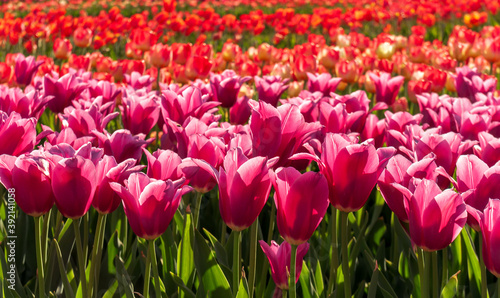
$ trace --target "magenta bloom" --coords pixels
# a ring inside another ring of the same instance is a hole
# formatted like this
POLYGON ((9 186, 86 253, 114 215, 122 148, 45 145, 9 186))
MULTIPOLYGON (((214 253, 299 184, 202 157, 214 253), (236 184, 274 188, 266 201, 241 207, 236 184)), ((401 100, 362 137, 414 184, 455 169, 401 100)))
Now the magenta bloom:
POLYGON ((214 101, 220 102, 222 107, 228 108, 232 106, 236 103, 238 93, 243 83, 247 82, 252 78, 248 77, 241 77, 236 74, 233 70, 226 70, 221 74, 210 74, 210 83, 212 90, 214 101))
POLYGON ((476 94, 479 93, 488 94, 486 93, 495 91, 497 84, 496 78, 491 78, 484 80, 480 77, 480 74, 466 66, 457 68, 456 69, 455 88, 456 88, 458 96, 468 98, 472 102, 476 102, 476 94))
POLYGON ((15 188, 15 199, 20 208, 27 214, 34 217, 40 216, 48 212, 52 207, 54 203, 54 196, 52 190, 51 183, 50 162, 45 158, 40 156, 24 155, 17 157, 6 155, 0 155, 0 181, 6 189, 15 188))
POLYGON ((122 105, 120 107, 122 118, 124 128, 129 130, 133 134, 148 134, 158 121, 160 114, 160 108, 155 91, 144 94, 136 93, 130 90, 123 93, 122 105))
POLYGON ((9 115, 2 111, 0 111, 0 154, 7 154, 15 156, 18 156, 22 154, 31 152, 34 148, 36 139, 36 126, 37 120, 34 118, 23 119, 17 112, 13 112, 9 115))
POLYGON ((424 179, 420 180, 414 178, 410 184, 410 188, 414 189, 413 195, 408 189, 405 199, 405 207, 409 220, 409 227, 410 237, 413 244, 427 251, 434 251, 443 249, 452 243, 465 225, 467 220, 467 215, 466 206, 461 195, 449 189, 442 191, 435 181, 424 179))
POLYGON ((500 159, 500 139, 496 138, 490 134, 486 132, 480 132, 478 135, 479 142, 479 146, 474 147, 475 154, 482 160, 490 167, 497 163, 500 159))
POLYGON ((221 103, 214 101, 208 101, 210 95, 203 95, 200 89, 193 86, 189 86, 183 90, 178 94, 170 90, 163 90, 161 100, 161 111, 165 123, 167 123, 167 118, 180 124, 183 124, 186 119, 190 116, 201 119, 205 113, 213 113, 218 110, 216 107, 221 103))
POLYGON ((170 150, 163 150, 159 149, 151 154, 148 150, 144 149, 142 150, 146 155, 148 164, 147 171, 148 177, 160 180, 165 180, 169 179, 174 181, 179 179, 183 176, 179 166, 181 165, 182 161, 178 154, 170 150))
POLYGON ((77 137, 93 136, 92 131, 96 130, 102 133, 105 129, 108 123, 119 115, 118 111, 107 115, 100 112, 98 107, 96 104, 92 104, 88 109, 70 107, 66 108, 64 114, 59 114, 62 124, 63 128, 71 128, 77 137))
POLYGON ((335 92, 337 87, 340 83, 342 79, 337 77, 333 78, 329 73, 317 74, 307 73, 308 79, 307 85, 307 89, 311 92, 321 92, 325 97, 329 97, 331 93, 335 92))
POLYGON ((130 75, 126 74, 125 75, 125 79, 126 83, 132 87, 134 89, 140 89, 145 88, 147 91, 151 91, 152 87, 152 83, 156 80, 155 79, 148 75, 143 75, 139 72, 133 71, 130 75))
POLYGON ((263 101, 270 104, 276 108, 278 101, 283 93, 288 89, 288 79, 283 80, 277 76, 265 76, 262 78, 255 76, 254 78, 256 90, 257 90, 258 94, 259 101, 263 101))
POLYGON ((110 183, 112 189, 116 191, 123 201, 124 210, 132 229, 137 236, 149 240, 154 240, 165 232, 173 217, 179 205, 182 196, 192 189, 188 186, 183 186, 184 179, 173 181, 169 180, 165 181, 150 178, 145 174, 141 172, 131 174, 128 179, 124 181, 125 187, 115 182, 110 183))
POLYGON ((80 78, 75 75, 69 73, 57 79, 52 78, 48 75, 45 75, 43 83, 43 88, 45 96, 53 96, 53 98, 49 101, 47 105, 50 110, 55 113, 62 113, 64 109, 72 104, 72 101, 77 99, 80 95, 87 87, 87 83, 83 83, 80 78))
POLYGON ((394 103, 401 87, 404 82, 404 76, 399 76, 392 78, 390 74, 382 71, 378 77, 374 72, 370 72, 369 75, 375 86, 376 90, 376 102, 383 102, 390 106, 394 103))
POLYGON ((248 122, 249 119, 252 111, 251 105, 250 107, 249 102, 249 98, 245 95, 246 96, 239 97, 236 102, 229 110, 229 116, 231 124, 239 125, 243 125, 248 122))
POLYGON ((12 112, 16 112, 20 114, 22 118, 26 118, 35 117, 37 120, 43 112, 45 108, 47 101, 51 99, 50 97, 40 96, 40 92, 39 92, 30 86, 26 88, 24 92, 19 88, 9 88, 5 86, 0 86, 0 109, 10 115, 12 112))
POLYGON ((289 157, 298 152, 304 144, 313 138, 314 134, 319 133, 321 126, 319 123, 306 123, 302 114, 301 114, 298 106, 289 104, 285 104, 276 108, 264 102, 260 101, 253 111, 250 122, 250 129, 252 134, 253 152, 253 156, 281 157, 275 167, 290 165, 289 157))
POLYGON ((153 140, 144 140, 145 134, 132 135, 129 130, 121 129, 115 131, 111 136, 107 132, 101 133, 95 130, 93 132, 98 139, 99 147, 103 148, 106 155, 110 155, 114 156, 117 162, 120 163, 127 159, 132 158, 138 161, 142 155, 142 149, 146 147, 148 143, 153 140))
POLYGON ((272 181, 274 187, 276 191, 274 197, 275 202, 277 209, 277 223, 278 229, 282 237, 290 244, 299 245, 308 241, 316 229, 323 218, 329 205, 328 200, 328 182, 322 174, 314 172, 307 172, 302 174, 294 168, 289 167, 287 168, 279 168, 273 176, 272 181))
POLYGON ((111 182, 123 183, 123 181, 129 177, 133 172, 138 172, 146 166, 135 166, 137 160, 131 159, 126 160, 119 164, 116 163, 114 157, 106 155, 100 160, 96 167, 97 183, 98 183, 94 197, 91 205, 101 214, 108 214, 117 209, 121 201, 120 197, 115 192, 110 185, 111 182))
POLYGON ((482 249, 484 263, 487 269, 498 278, 500 278, 500 254, 498 253, 500 250, 500 200, 494 199, 496 200, 490 200, 484 211, 484 215, 481 221, 481 228, 483 245, 482 249))
POLYGON ((484 162, 474 155, 463 155, 458 158, 456 174, 457 182, 457 188, 463 197, 469 213, 468 220, 468 224, 474 229, 478 231, 480 230, 479 220, 480 215, 488 203, 491 198, 500 199, 500 164, 493 165, 491 168, 484 162))
POLYGON ((96 167, 92 161, 76 154, 74 157, 59 159, 52 172, 52 179, 51 183, 55 198, 55 202, 59 211, 66 217, 74 219, 78 219, 87 213, 92 203, 97 185, 96 167))
MULTIPOLYGON (((288 276, 290 271, 291 251, 291 245, 286 241, 279 245, 274 241, 271 241, 271 247, 264 241, 260 239, 259 243, 263 251, 267 257, 271 268, 271 275, 275 284, 280 290, 288 290, 288 276)), ((309 248, 309 243, 305 242, 297 247, 296 272, 296 282, 298 282, 302 267, 303 259, 309 248)))
POLYGON ((313 156, 309 154, 297 154, 294 158, 309 158, 317 161, 321 171, 325 176, 328 181, 330 201, 335 208, 345 212, 357 211, 364 206, 382 171, 385 167, 389 160, 397 151, 393 148, 382 148, 376 149, 374 145, 367 143, 357 144, 343 135, 328 133, 326 136, 321 148, 321 157, 313 156))
POLYGON ((30 85, 32 81, 34 76, 38 69, 43 63, 43 61, 35 62, 35 57, 31 56, 26 57, 22 54, 18 54, 16 58, 14 73, 15 71, 16 81, 18 85, 25 86, 30 85))
POLYGON ((241 231, 251 226, 258 216, 268 199, 271 187, 271 182, 266 157, 256 157, 249 159, 244 155, 242 149, 238 147, 228 151, 224 160, 224 169, 220 169, 218 180, 219 188, 219 206, 222 219, 226 222, 227 226, 236 231, 241 231))

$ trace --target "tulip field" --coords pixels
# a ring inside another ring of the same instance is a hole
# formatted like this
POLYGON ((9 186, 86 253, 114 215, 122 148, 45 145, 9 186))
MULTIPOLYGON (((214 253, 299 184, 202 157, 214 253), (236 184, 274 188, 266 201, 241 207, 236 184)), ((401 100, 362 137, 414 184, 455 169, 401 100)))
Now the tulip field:
POLYGON ((483 297, 500 298, 500 2, 476 0, 358 0, 177 0, 120 1, 45 0, 0 2, 0 274, 0 298, 65 297, 185 297, 292 298, 301 297, 483 297))

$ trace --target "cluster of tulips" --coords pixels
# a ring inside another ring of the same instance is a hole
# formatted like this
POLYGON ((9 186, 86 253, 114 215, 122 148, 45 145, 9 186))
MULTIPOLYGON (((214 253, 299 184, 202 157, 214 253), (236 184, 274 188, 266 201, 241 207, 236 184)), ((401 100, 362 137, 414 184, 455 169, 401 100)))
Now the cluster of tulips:
MULTIPOLYGON (((36 291, 41 298, 50 292, 87 297, 106 295, 133 292, 133 284, 143 284, 142 295, 149 297, 151 280, 156 298, 166 294, 195 297, 197 291, 222 297, 271 295, 296 297, 299 279, 303 296, 351 295, 352 291, 374 297, 378 290, 393 296, 415 293, 423 297, 478 292, 486 298, 488 294, 488 280, 499 277, 500 194, 496 182, 500 176, 500 104, 496 79, 465 66, 457 68, 451 77, 450 95, 440 95, 429 89, 413 93, 415 104, 398 98, 405 79, 382 70, 366 74, 373 85, 373 95, 361 90, 338 93, 346 78, 305 71, 306 87, 293 96, 291 79, 281 76, 243 76, 230 69, 220 73, 206 72, 207 81, 198 79, 181 87, 131 69, 118 83, 98 79, 85 69, 36 75, 44 63, 18 53, 4 70, 10 71, 9 85, 0 87, 0 181, 9 192, 14 189, 16 202, 23 213, 35 219, 37 272, 35 282, 20 287, 23 292, 36 291), (393 259, 387 260, 381 238, 385 219, 393 229, 393 259), (395 266, 398 277, 409 276, 411 288, 395 290, 395 282, 388 281, 389 266, 395 266), (360 277, 360 262, 368 262, 372 276, 368 286, 360 277), (269 260, 272 281, 267 278, 268 266, 258 262, 258 243, 269 260), (370 248, 364 237, 378 230, 377 246, 370 248), (117 276, 110 285, 103 285, 100 276, 115 272, 117 276), (310 249, 314 252, 312 273, 303 259, 310 249), (51 265, 60 269, 59 278, 45 279, 51 265), (464 280, 458 272, 466 267, 474 277, 464 280), (61 251, 59 244, 70 237, 71 244, 61 251), (120 246, 132 252, 115 257, 120 246), (414 259, 418 261, 418 274, 411 273, 414 259), (274 224, 284 241, 278 245, 274 224), (327 244, 314 249, 309 240, 327 244), (76 268, 70 257, 76 245, 76 268), (136 238, 125 232, 129 224, 136 238), (219 210, 206 207, 214 201, 219 210), (476 253, 474 241, 482 248, 476 253), (69 225, 73 225, 73 234, 68 234, 69 225), (382 213, 386 205, 392 212, 382 213), (221 227, 213 223, 222 218, 221 227), (132 280, 132 271, 140 274, 132 280)), ((472 57, 473 46, 465 45, 464 28, 457 28, 449 42, 472 57)))

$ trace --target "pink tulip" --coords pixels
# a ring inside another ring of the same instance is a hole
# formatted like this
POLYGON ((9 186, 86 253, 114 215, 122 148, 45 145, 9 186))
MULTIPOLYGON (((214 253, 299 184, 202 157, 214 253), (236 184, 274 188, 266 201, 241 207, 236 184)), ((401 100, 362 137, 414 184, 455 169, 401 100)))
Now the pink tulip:
POLYGON ((132 229, 137 236, 149 240, 154 240, 165 232, 173 217, 179 205, 182 196, 192 189, 187 186, 183 186, 184 179, 173 181, 169 180, 165 181, 150 178, 145 174, 141 172, 131 174, 128 179, 124 181, 124 186, 115 182, 110 183, 112 189, 122 198, 125 213, 132 229))
POLYGON ((393 211, 400 221, 404 222, 408 222, 408 215, 407 215, 404 203, 404 194, 398 186, 402 186, 407 189, 412 178, 435 180, 438 174, 435 170, 437 167, 434 161, 434 157, 427 157, 419 161, 413 163, 401 154, 397 154, 391 158, 387 164, 386 169, 383 170, 378 180, 378 186, 385 201, 389 208, 393 211))
POLYGON ((259 101, 263 101, 270 104, 276 108, 278 101, 283 93, 288 89, 288 79, 282 80, 281 77, 275 76, 265 76, 262 78, 255 76, 254 78, 256 90, 257 90, 258 94, 259 101))
POLYGON ((52 179, 51 183, 55 198, 55 202, 59 211, 66 217, 74 219, 78 219, 87 213, 91 205, 97 185, 96 167, 92 161, 76 154, 74 157, 64 158, 57 162, 52 172, 52 179))
POLYGON ((378 77, 374 72, 370 72, 369 75, 374 84, 376 89, 376 93, 375 97, 377 102, 383 102, 390 106, 394 104, 395 101, 401 87, 404 82, 404 77, 400 76, 394 77, 392 79, 390 74, 382 71, 378 77))
POLYGON ((374 114, 369 114, 366 118, 365 125, 361 134, 361 141, 365 141, 369 139, 373 139, 375 147, 378 148, 382 147, 385 141, 386 130, 385 129, 385 119, 380 119, 374 114))
POLYGON ((96 167, 97 185, 96 191, 91 205, 101 214, 108 214, 117 209, 121 201, 120 197, 113 190, 110 185, 111 182, 123 183, 123 181, 129 177, 133 173, 138 172, 146 166, 134 166, 137 160, 131 159, 126 160, 119 164, 116 163, 114 157, 106 155, 100 160, 96 167))
POLYGON ((248 122, 249 119, 251 114, 252 109, 250 105, 249 104, 249 98, 245 95, 246 96, 239 97, 236 102, 229 110, 229 118, 231 123, 234 124, 238 125, 243 125, 248 122))
MULTIPOLYGON (((271 275, 276 286, 278 288, 282 290, 288 290, 288 276, 290 271, 291 251, 291 245, 286 241, 279 245, 274 241, 271 241, 271 247, 264 241, 260 239, 259 243, 263 251, 267 257, 271 268, 271 275)), ((305 242, 297 247, 296 270, 296 282, 298 282, 302 267, 303 259, 309 248, 309 243, 305 242)))
POLYGON ((105 129, 109 122, 118 116, 120 114, 117 112, 111 113, 107 115, 101 113, 97 104, 92 103, 89 108, 77 108, 69 107, 64 110, 66 112, 63 114, 59 114, 63 128, 71 128, 72 130, 78 138, 86 136, 93 136, 92 131, 96 130, 102 133, 105 129))
POLYGON ((279 168, 272 177, 272 182, 276 191, 274 197, 275 202, 277 209, 277 223, 278 229, 282 237, 290 244, 297 245, 307 242, 314 232, 323 218, 329 205, 328 200, 328 182, 322 174, 313 172, 307 172, 302 174, 294 168, 289 167, 287 168, 279 168))
POLYGON ((393 148, 381 148, 377 149, 371 144, 366 142, 361 144, 357 144, 352 140, 343 135, 328 133, 321 147, 321 155, 320 157, 309 154, 297 154, 293 158, 308 158, 317 161, 321 171, 325 176, 328 182, 329 190, 329 197, 330 201, 335 208, 345 212, 357 211, 364 206, 382 171, 385 167, 389 160, 397 151, 393 148))
POLYGON ((244 83, 250 80, 250 77, 241 77, 236 74, 233 70, 226 70, 221 74, 210 74, 210 83, 214 97, 214 101, 220 102, 222 107, 228 108, 234 105, 237 99, 237 96, 242 85, 244 83))
POLYGON ((463 197, 469 213, 467 223, 473 228, 478 231, 480 230, 479 219, 480 215, 488 203, 491 198, 500 199, 500 164, 496 164, 491 167, 474 155, 463 155, 458 158, 456 171, 457 185, 456 187, 463 197))
POLYGON ((81 79, 75 75, 69 73, 57 79, 53 78, 48 75, 45 75, 43 83, 43 88, 45 96, 53 96, 53 98, 49 101, 47 105, 50 110, 55 113, 62 113, 64 109, 72 104, 72 101, 77 99, 83 91, 83 90, 87 88, 87 83, 83 83, 81 79))
POLYGON ((45 108, 46 102, 52 98, 45 96, 40 96, 40 92, 31 87, 27 87, 24 92, 19 88, 9 88, 5 86, 0 86, 0 109, 10 115, 12 112, 16 112, 20 114, 22 118, 28 118, 33 117, 38 119, 43 112, 45 108))
POLYGON ((465 225, 467 220, 467 212, 465 203, 461 195, 449 189, 442 191, 435 181, 424 179, 420 180, 414 178, 410 183, 411 190, 406 190, 405 201, 405 207, 409 220, 409 232, 412 243, 426 251, 434 251, 443 249, 452 243, 465 225))
POLYGON ((143 149, 143 151, 146 155, 148 164, 147 171, 148 177, 153 178, 159 180, 165 180, 169 179, 174 181, 179 179, 182 177, 182 173, 179 167, 181 165, 182 161, 178 154, 170 150, 163 150, 159 149, 151 154, 147 149, 143 149))
POLYGON ((156 124, 160 115, 160 108, 156 94, 156 92, 142 93, 144 92, 136 92, 132 90, 125 90, 123 94, 122 104, 120 107, 122 118, 124 128, 129 130, 133 134, 145 134, 147 135, 156 124))
POLYGON ((17 84, 24 86, 30 85, 38 69, 44 62, 40 61, 36 62, 35 57, 31 56, 25 57, 21 54, 18 54, 16 58, 15 65, 15 75, 17 84))
POLYGON ((238 147, 228 151, 224 160, 224 168, 220 170, 218 179, 219 189, 219 206, 222 218, 228 227, 236 231, 241 231, 251 226, 258 216, 268 199, 271 187, 271 182, 266 157, 256 157, 249 159, 244 155, 242 149, 238 147))
POLYGON ((114 157, 118 163, 120 163, 127 159, 132 158, 136 160, 140 160, 142 153, 142 148, 144 148, 153 140, 144 140, 145 134, 132 135, 129 130, 121 129, 115 131, 111 136, 107 132, 101 133, 95 130, 94 129, 93 134, 97 137, 98 141, 100 147, 103 148, 106 155, 110 155, 114 157))
POLYGON ((455 87, 457 91, 458 96, 468 98, 472 102, 476 102, 476 93, 481 93, 486 94, 494 91, 497 85, 496 78, 492 78, 484 80, 480 77, 480 74, 471 69, 466 66, 456 69, 455 87))
POLYGON ((168 90, 163 90, 161 100, 161 110, 164 121, 167 122, 167 118, 180 124, 181 124, 190 116, 201 119, 204 114, 208 113, 212 114, 217 111, 217 107, 221 103, 214 101, 208 101, 210 95, 203 95, 200 89, 194 86, 189 86, 178 93, 168 90))
POLYGON ((23 119, 17 112, 13 112, 9 115, 2 111, 0 111, 0 141, 0 154, 10 154, 8 155, 18 156, 22 154, 31 152, 34 148, 36 139, 36 126, 37 120, 34 118, 23 119))
POLYGON ((490 134, 485 132, 478 133, 479 146, 476 146, 473 148, 476 155, 482 160, 490 167, 492 166, 500 160, 500 139, 496 138, 490 134))
POLYGON ((315 74, 307 73, 308 80, 307 85, 307 89, 311 92, 321 92, 325 97, 329 97, 331 93, 335 92, 336 88, 341 83, 341 78, 333 78, 329 73, 315 74))
POLYGON ((301 147, 318 133, 321 126, 319 123, 306 123, 297 105, 284 104, 277 108, 261 101, 253 110, 250 122, 250 127, 252 135, 253 151, 253 156, 266 156, 269 158, 279 156, 280 158, 276 166, 290 165, 289 157, 298 152, 301 147))
POLYGON ((41 156, 27 155, 22 155, 18 157, 7 155, 0 155, 0 181, 6 189, 15 188, 15 199, 20 208, 27 214, 34 217, 40 216, 48 212, 52 207, 54 203, 54 196, 51 185, 51 169, 50 162, 45 158, 41 156))
POLYGON ((134 89, 138 90, 139 89, 145 88, 147 91, 151 91, 152 87, 152 83, 156 80, 154 78, 148 75, 143 75, 138 72, 134 71, 129 75, 130 74, 125 74, 125 79, 126 83, 134 89))
POLYGON ((45 148, 49 144, 54 146, 60 144, 67 144, 72 146, 76 151, 82 146, 92 141, 96 138, 92 136, 80 137, 79 139, 71 128, 64 128, 59 132, 55 132, 49 127, 41 124, 43 131, 37 137, 37 141, 42 138, 46 136, 48 143, 47 141, 44 145, 45 148))
POLYGON ((500 249, 500 200, 496 199, 494 200, 490 200, 484 210, 484 215, 480 224, 482 235, 482 239, 483 243, 482 248, 483 260, 487 269, 498 278, 500 278, 500 254, 498 253, 500 249))

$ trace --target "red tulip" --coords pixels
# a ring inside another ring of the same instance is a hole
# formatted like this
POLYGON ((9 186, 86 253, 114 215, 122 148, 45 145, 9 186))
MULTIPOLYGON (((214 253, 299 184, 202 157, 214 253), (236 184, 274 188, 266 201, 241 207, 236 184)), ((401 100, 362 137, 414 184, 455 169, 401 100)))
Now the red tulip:
POLYGON ((279 168, 272 177, 272 182, 276 191, 274 198, 277 209, 277 223, 278 229, 282 237, 290 244, 297 245, 307 242, 314 232, 323 218, 329 205, 328 200, 328 182, 322 174, 313 172, 307 172, 302 174, 294 168, 289 167, 287 168, 279 168))
MULTIPOLYGON (((282 290, 288 290, 288 277, 290 273, 291 249, 291 245, 286 241, 279 245, 274 241, 271 241, 271 247, 265 241, 261 240, 259 242, 263 251, 267 257, 271 268, 271 275, 276 286, 277 287, 282 290)), ((309 248, 309 243, 305 242, 297 247, 296 270, 296 283, 299 279, 302 267, 303 259, 309 248)))
POLYGON ((153 240, 160 236, 165 232, 173 217, 179 205, 182 196, 192 189, 188 186, 182 186, 185 179, 180 179, 176 181, 169 180, 165 181, 150 178, 145 174, 141 172, 131 174, 128 179, 124 181, 124 186, 115 182, 110 183, 112 189, 122 198, 125 213, 132 229, 137 236, 149 240, 153 240))
POLYGON ((51 185, 50 163, 47 159, 41 156, 28 155, 24 155, 17 157, 3 154, 5 155, 0 155, 0 181, 6 189, 14 188, 16 190, 15 195, 16 202, 23 211, 30 216, 37 217, 47 213, 52 207, 54 203, 54 196, 51 185))
POLYGON ((497 277, 500 278, 500 254, 498 253, 500 249, 500 200, 494 199, 491 199, 484 210, 484 215, 481 221, 481 225, 482 239, 483 243, 482 248, 483 260, 486 267, 489 271, 497 277))
POLYGON ((88 28, 79 27, 74 31, 73 35, 73 39, 76 46, 84 48, 89 47, 92 42, 93 32, 88 28))
POLYGON ((55 57, 59 59, 66 60, 70 57, 72 49, 72 45, 70 41, 66 39, 57 38, 54 42, 53 48, 54 54, 55 57))

